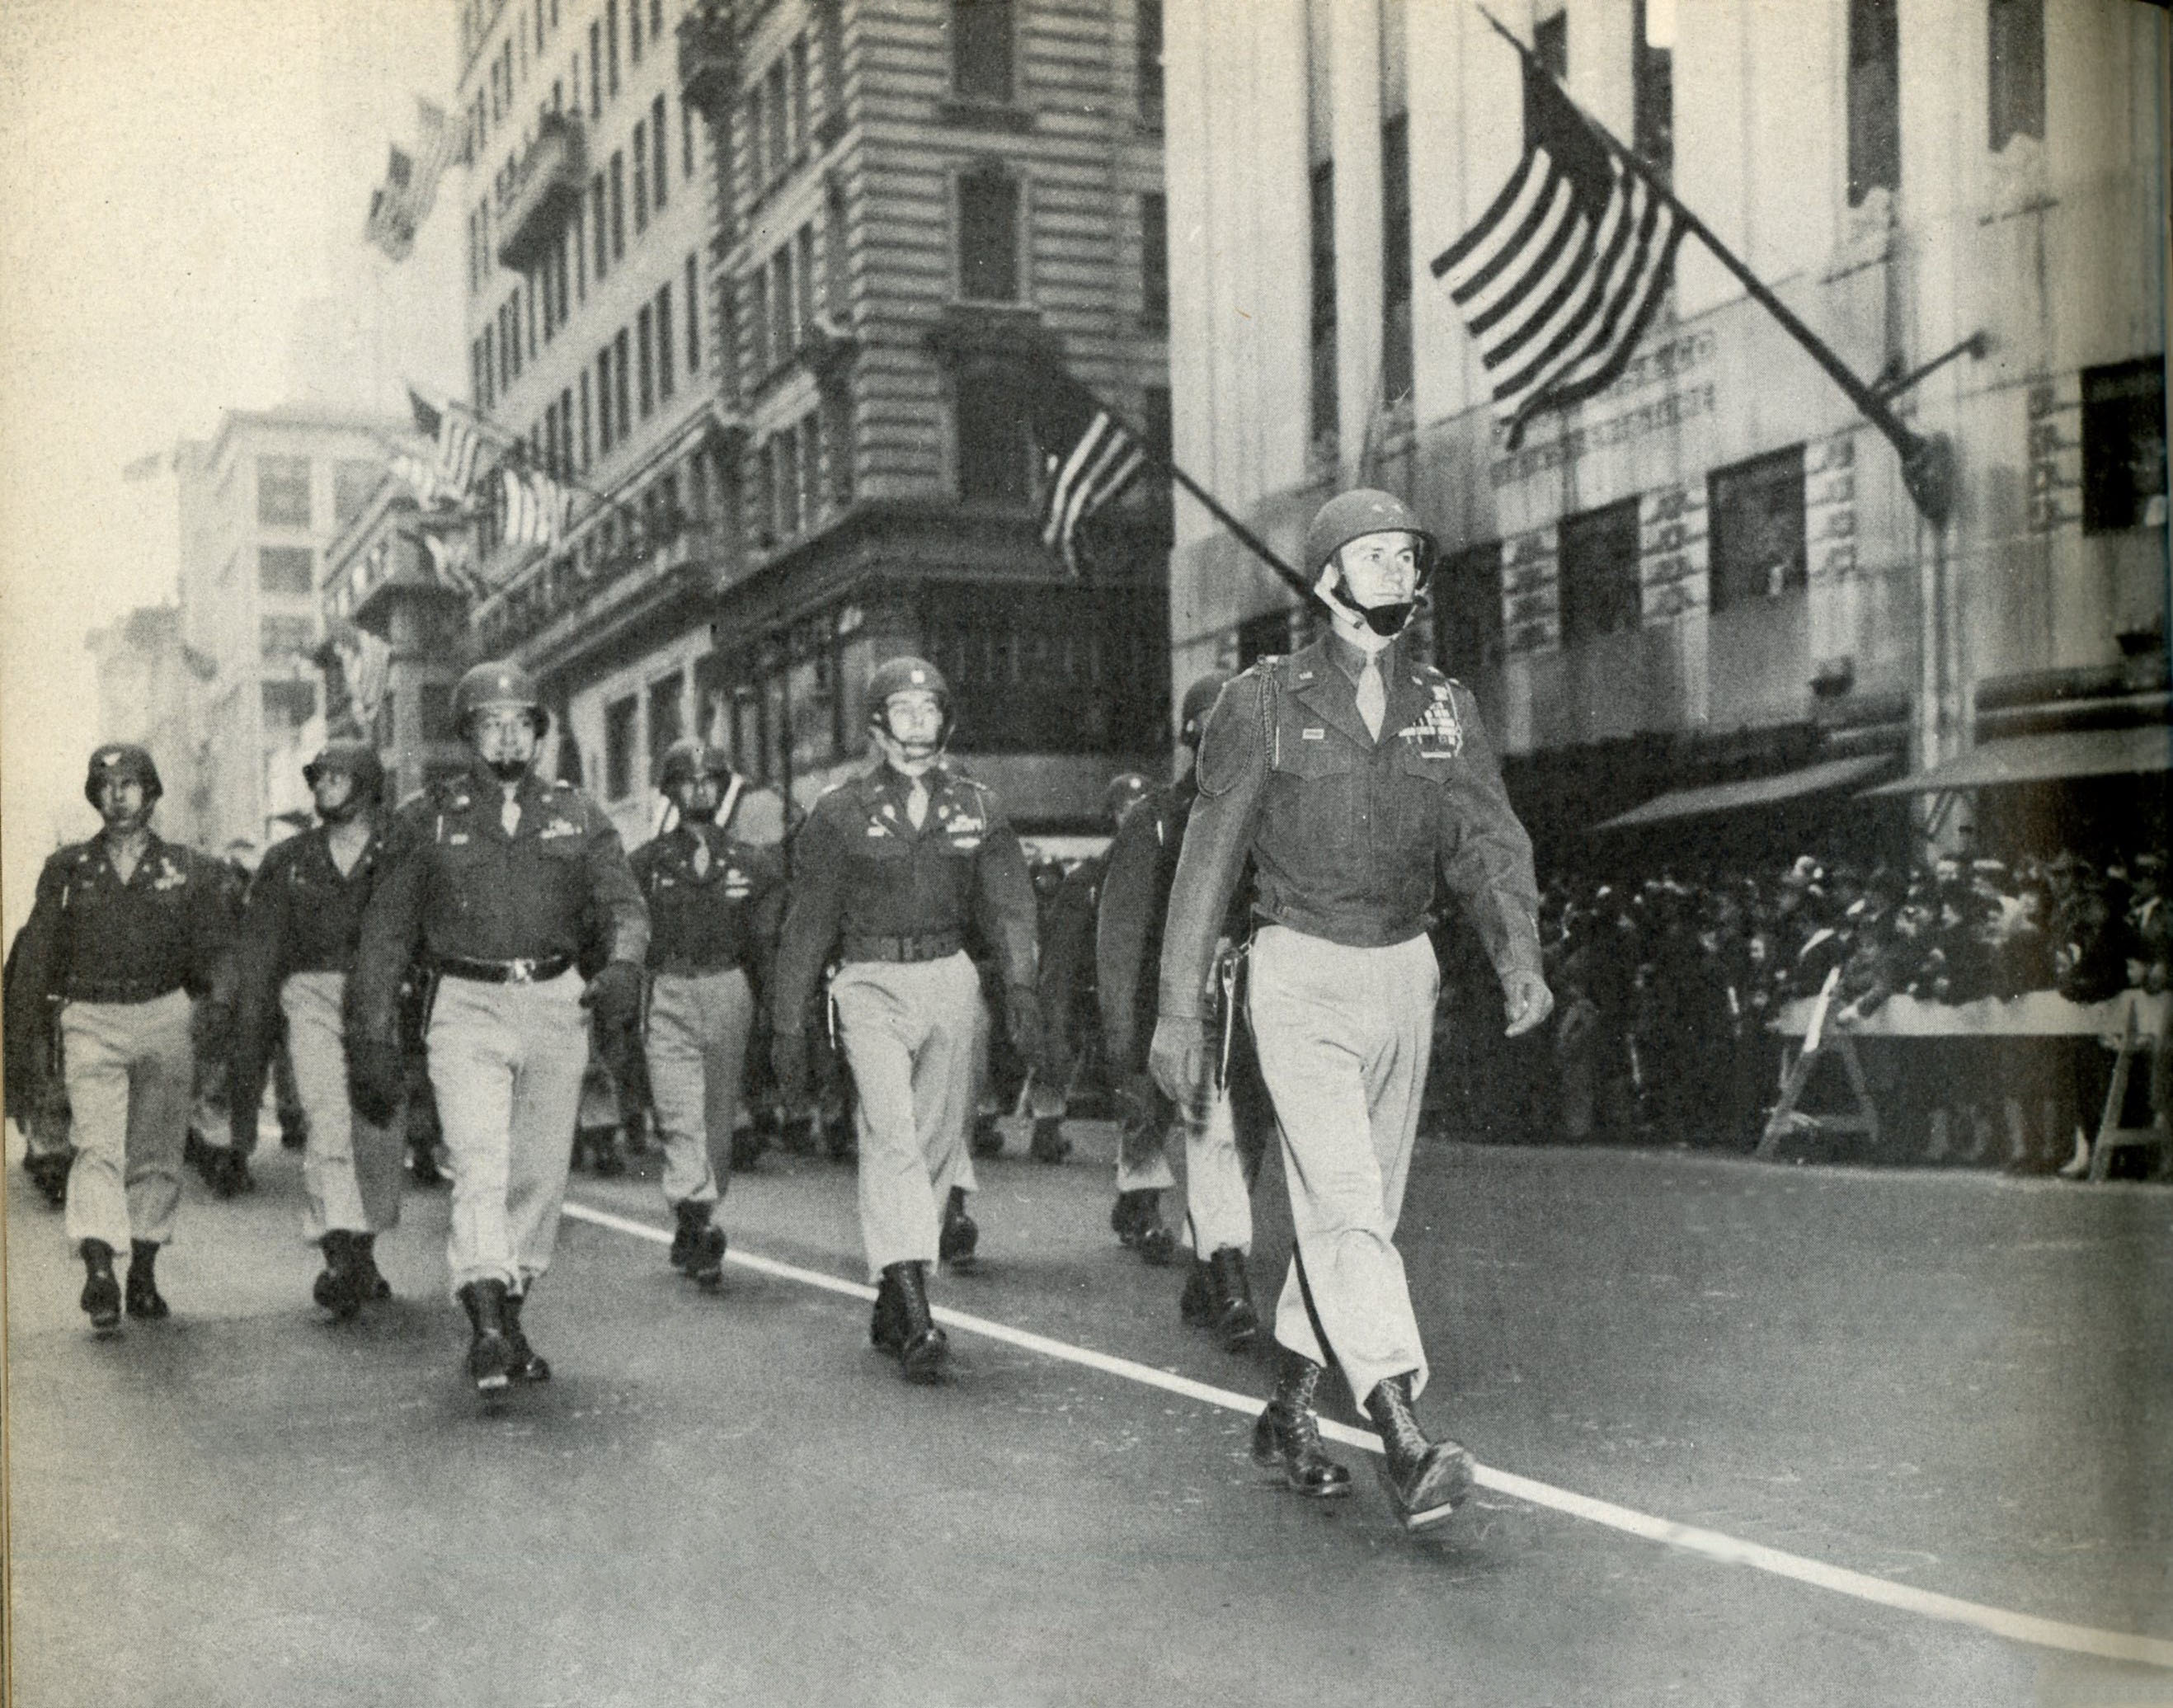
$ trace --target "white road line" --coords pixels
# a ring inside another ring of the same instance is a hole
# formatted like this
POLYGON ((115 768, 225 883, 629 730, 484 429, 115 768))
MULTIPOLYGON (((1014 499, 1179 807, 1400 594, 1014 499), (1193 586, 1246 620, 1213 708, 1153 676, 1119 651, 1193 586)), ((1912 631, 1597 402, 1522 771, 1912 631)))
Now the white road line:
MULTIPOLYGON (((1503 1495, 1728 1565, 1741 1565, 1928 1619, 1971 1627, 2032 1646, 2173 1669, 2173 1641, 2067 1624, 1949 1597, 1651 1515, 1483 1465, 1476 1474, 1479 1484, 1503 1495)), ((1262 1399, 944 1307, 936 1307, 932 1315, 948 1327, 1253 1417, 1264 1409, 1262 1399)), ((726 1261, 754 1272, 864 1301, 876 1296, 872 1286, 736 1249, 729 1252, 726 1261)), ((639 1238, 668 1246, 671 1235, 665 1230, 568 1199, 565 1215, 639 1238)), ((1378 1453, 1382 1447, 1376 1434, 1323 1419, 1322 1435, 1356 1450, 1378 1453)))

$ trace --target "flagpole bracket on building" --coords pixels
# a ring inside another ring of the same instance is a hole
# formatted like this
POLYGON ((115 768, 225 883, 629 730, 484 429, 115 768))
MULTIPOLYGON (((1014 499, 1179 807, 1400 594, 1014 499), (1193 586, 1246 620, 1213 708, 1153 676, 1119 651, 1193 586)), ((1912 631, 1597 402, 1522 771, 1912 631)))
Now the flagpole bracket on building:
POLYGON ((1904 428, 1904 439, 1896 441, 1901 455, 1901 471, 1906 488, 1921 514, 1936 528, 1944 530, 1951 515, 1955 479, 1955 461, 1952 440, 1944 434, 1920 435, 1904 428))

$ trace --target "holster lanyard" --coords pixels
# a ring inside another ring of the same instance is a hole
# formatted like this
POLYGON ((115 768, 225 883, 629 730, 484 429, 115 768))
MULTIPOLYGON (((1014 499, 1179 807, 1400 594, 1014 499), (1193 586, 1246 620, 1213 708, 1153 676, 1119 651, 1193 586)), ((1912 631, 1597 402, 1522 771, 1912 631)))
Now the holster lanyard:
POLYGON ((1239 1008, 1239 993, 1243 984, 1252 940, 1248 936, 1245 940, 1219 949, 1214 972, 1215 984, 1221 1007, 1221 1036, 1215 1077, 1216 1091, 1227 1090, 1239 1008))

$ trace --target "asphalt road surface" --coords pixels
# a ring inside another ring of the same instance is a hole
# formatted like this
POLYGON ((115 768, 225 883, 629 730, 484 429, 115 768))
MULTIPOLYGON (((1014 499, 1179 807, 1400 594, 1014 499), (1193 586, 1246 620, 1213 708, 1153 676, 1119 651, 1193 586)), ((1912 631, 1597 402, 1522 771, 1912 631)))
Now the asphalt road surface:
MULTIPOLYGON (((983 1273, 934 1287, 953 1322, 954 1375, 918 1389, 870 1349, 849 1169, 774 1153, 735 1182, 723 1216, 738 1258, 715 1296, 668 1272, 654 1167, 614 1183, 577 1177, 556 1265, 527 1313, 557 1379, 485 1416, 461 1377, 464 1324, 445 1294, 445 1194, 412 1191, 380 1256, 400 1296, 342 1326, 307 1303, 317 1255, 299 1238, 299 1160, 267 1137, 255 1196, 222 1204, 191 1190, 160 1276, 176 1316, 97 1342, 74 1305, 81 1271, 11 1161, 6 1205, 13 1697, 24 1708, 77 1705, 569 1705, 1510 1704, 2173 1704, 2173 1191, 1961 1173, 1790 1167, 1659 1152, 1421 1145, 1400 1239, 1436 1371, 1421 1414, 1471 1446, 1488 1469, 1474 1502, 1426 1540, 1394 1529, 1356 1432, 1334 1448, 1357 1473, 1352 1499, 1312 1505, 1261 1479, 1245 1453, 1268 1354, 1232 1357, 1176 1320, 1179 1269, 1147 1269, 1108 1232, 1109 1134, 1092 1127, 1060 1167, 1011 1156, 982 1166, 983 1273)), ((1269 1304, 1288 1247, 1280 1174, 1262 1182, 1255 1286, 1269 1304)), ((1340 1394, 1324 1415, 1361 1422, 1340 1394)))

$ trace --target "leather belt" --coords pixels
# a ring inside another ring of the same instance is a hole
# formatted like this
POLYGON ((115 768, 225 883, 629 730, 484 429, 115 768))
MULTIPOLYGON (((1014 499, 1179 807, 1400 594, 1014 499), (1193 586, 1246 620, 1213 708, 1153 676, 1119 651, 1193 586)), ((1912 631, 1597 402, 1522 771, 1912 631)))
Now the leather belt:
POLYGON ((744 964, 738 959, 726 959, 710 964, 668 959, 651 965, 649 970, 654 974, 671 978, 694 978, 714 977, 744 971, 744 964))
POLYGON ((943 958, 961 951, 964 946, 963 932, 952 931, 915 935, 895 936, 848 935, 843 940, 838 957, 844 962, 864 961, 893 962, 919 962, 943 958))
POLYGON ((437 956, 434 964, 439 973, 476 982, 522 984, 545 982, 558 978, 574 966, 575 957, 569 954, 542 958, 522 958, 506 961, 478 960, 451 956, 437 956))
POLYGON ((117 1005, 137 1005, 156 1000, 186 987, 183 982, 161 985, 149 980, 104 983, 73 983, 62 993, 64 1001, 117 1005))

